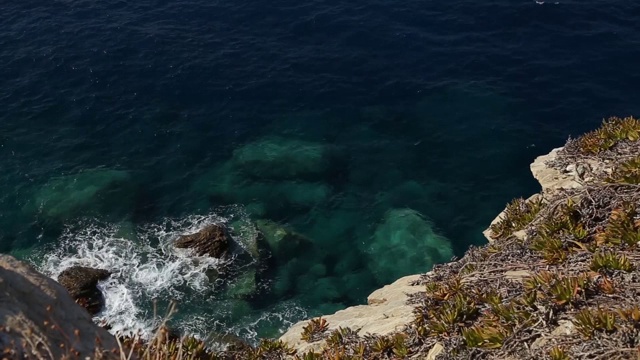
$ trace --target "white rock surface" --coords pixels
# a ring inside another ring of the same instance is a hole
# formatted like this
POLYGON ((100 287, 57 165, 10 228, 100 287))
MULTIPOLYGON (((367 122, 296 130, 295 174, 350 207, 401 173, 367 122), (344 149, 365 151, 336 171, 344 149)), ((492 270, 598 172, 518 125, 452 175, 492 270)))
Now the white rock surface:
MULTIPOLYGON (((411 275, 399 279, 393 283, 371 293, 367 300, 368 304, 350 307, 330 315, 322 316, 327 320, 330 332, 340 327, 348 327, 358 331, 362 335, 367 334, 386 335, 401 330, 413 320, 413 307, 407 304, 407 295, 426 290, 421 286, 412 286, 411 283, 419 279, 421 275, 411 275)), ((310 350, 319 351, 324 345, 324 340, 309 344, 301 339, 301 333, 308 320, 293 325, 280 339, 297 349, 300 354, 310 350)))
POLYGON ((6 357, 11 358, 61 359, 70 354, 72 358, 95 358, 96 343, 102 344, 102 348, 109 350, 117 349, 116 339, 104 329, 94 324, 87 311, 76 303, 62 286, 53 280, 39 273, 30 266, 10 256, 0 254, 0 350, 11 349, 12 353, 6 357))
POLYGON ((581 187, 578 174, 574 170, 564 172, 547 166, 546 162, 553 160, 558 156, 558 152, 563 148, 554 148, 549 154, 537 157, 530 166, 531 171, 535 179, 540 183, 543 192, 551 191, 562 188, 568 189, 581 187))

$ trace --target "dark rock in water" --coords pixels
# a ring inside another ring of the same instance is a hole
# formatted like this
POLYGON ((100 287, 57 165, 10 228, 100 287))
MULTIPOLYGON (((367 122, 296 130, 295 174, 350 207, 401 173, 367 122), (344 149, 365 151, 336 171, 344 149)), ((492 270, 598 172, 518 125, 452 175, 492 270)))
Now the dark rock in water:
POLYGON ((104 306, 104 298, 97 286, 98 281, 107 279, 111 275, 110 271, 80 266, 75 266, 63 271, 58 277, 58 282, 67 290, 77 303, 87 309, 88 312, 93 315, 97 314, 104 306))
POLYGON ((196 233, 182 236, 174 242, 174 246, 178 248, 185 248, 194 249, 198 256, 203 256, 205 255, 216 258, 221 258, 227 253, 230 243, 230 236, 226 228, 222 225, 216 224, 211 224, 196 233))

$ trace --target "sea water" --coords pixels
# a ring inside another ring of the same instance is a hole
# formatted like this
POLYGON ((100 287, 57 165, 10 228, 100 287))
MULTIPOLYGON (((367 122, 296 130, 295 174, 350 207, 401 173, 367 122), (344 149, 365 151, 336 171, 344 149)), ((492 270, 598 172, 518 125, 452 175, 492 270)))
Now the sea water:
POLYGON ((596 126, 604 116, 639 114, 636 61, 640 53, 640 36, 635 25, 640 6, 628 1, 404 1, 278 1, 105 1, 12 2, 1 5, 0 54, 0 251, 29 261, 52 278, 73 264, 105 268, 114 274, 101 284, 107 307, 94 319, 116 331, 149 335, 175 300, 179 312, 170 320, 175 328, 204 338, 231 335, 253 341, 259 336, 276 336, 296 321, 362 303, 373 290, 403 275, 428 271, 432 265, 462 255, 469 246, 484 244, 481 232, 511 198, 539 191, 527 168, 535 157, 596 126), (173 240, 215 222, 232 227, 235 250, 227 261, 197 257, 172 247, 173 240), (288 231, 305 246, 289 246, 286 251, 250 251, 260 235, 263 231, 288 231), (223 269, 232 269, 229 276, 216 276, 223 269))

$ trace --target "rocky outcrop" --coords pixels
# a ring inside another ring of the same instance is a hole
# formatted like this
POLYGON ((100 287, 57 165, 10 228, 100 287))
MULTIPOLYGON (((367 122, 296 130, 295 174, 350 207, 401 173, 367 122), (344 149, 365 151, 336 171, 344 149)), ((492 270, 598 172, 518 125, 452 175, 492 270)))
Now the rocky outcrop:
POLYGON ((80 266, 74 266, 61 272, 58 278, 58 282, 65 287, 75 301, 84 308, 92 315, 96 314, 104 307, 104 297, 97 287, 98 281, 105 280, 112 274, 106 270, 80 266))
MULTIPOLYGON (((401 330, 413 320, 413 306, 407 304, 408 295, 424 290, 423 286, 415 286, 411 284, 419 280, 420 275, 411 275, 399 279, 393 283, 375 291, 368 296, 366 305, 354 306, 323 317, 328 323, 330 332, 340 327, 349 328, 359 331, 362 335, 366 334, 385 335, 401 330)), ((280 339, 292 346, 301 354, 310 350, 319 350, 325 345, 324 341, 309 343, 301 339, 301 334, 308 321, 302 321, 292 326, 280 339)))
POLYGON ((108 359, 114 356, 107 352, 100 354, 98 348, 110 351, 118 348, 115 338, 104 329, 94 324, 86 310, 76 304, 64 287, 25 264, 8 255, 0 255, 0 351, 3 358, 35 358, 39 359, 86 358, 97 358, 101 355, 108 359))
MULTIPOLYGON (((541 184, 541 194, 535 194, 526 200, 531 201, 540 196, 545 196, 561 189, 572 189, 582 187, 585 181, 591 180, 594 167, 601 171, 607 171, 602 169, 603 165, 593 160, 589 160, 576 164, 572 164, 560 169, 556 166, 552 166, 558 159, 558 157, 564 148, 560 147, 554 149, 546 155, 538 156, 530 166, 533 177, 541 184)), ((488 228, 482 233, 489 242, 495 241, 491 236, 490 228, 488 228)), ((491 222, 490 226, 500 221, 504 216, 504 210, 491 222)), ((522 239, 526 234, 523 231, 514 233, 515 236, 522 239)))
POLYGON ((193 234, 182 236, 175 241, 174 246, 178 248, 184 248, 193 249, 198 256, 208 256, 218 258, 224 257, 229 248, 230 242, 230 236, 227 230, 223 225, 217 224, 212 224, 193 234))
MULTIPOLYGON (((410 275, 402 278, 374 292, 369 296, 367 305, 354 306, 323 317, 329 324, 329 331, 342 327, 347 327, 358 330, 360 334, 388 335, 401 330, 414 319, 413 306, 407 304, 407 296, 424 290, 422 286, 410 285, 419 279, 420 275, 410 275)), ((580 166, 574 164, 560 170, 556 166, 552 166, 562 148, 558 148, 543 156, 538 157, 531 165, 531 170, 535 178, 541 183, 542 193, 533 195, 530 200, 562 188, 566 189, 580 187, 590 174, 590 170, 598 164, 586 163, 580 166)), ((324 341, 320 341, 309 343, 301 339, 301 334, 308 321, 302 321, 292 326, 280 339, 288 343, 301 354, 310 350, 319 351, 326 345, 324 341)), ((521 282, 523 278, 530 275, 526 270, 507 271, 504 276, 508 279, 521 282)), ((435 359, 439 353, 443 351, 441 344, 437 344, 430 349, 425 359, 435 359)), ((493 242, 488 228, 484 233, 489 241, 493 242)), ((501 212, 492 223, 499 221, 505 215, 501 212)), ((513 235, 524 237, 524 232, 513 235)))

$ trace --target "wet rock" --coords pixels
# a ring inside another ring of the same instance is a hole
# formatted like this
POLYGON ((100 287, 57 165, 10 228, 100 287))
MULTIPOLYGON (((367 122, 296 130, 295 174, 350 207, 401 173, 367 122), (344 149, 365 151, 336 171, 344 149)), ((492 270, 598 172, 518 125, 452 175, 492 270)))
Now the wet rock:
POLYGON ((0 349, 11 351, 5 358, 34 358, 50 360, 68 357, 70 349, 77 351, 77 358, 94 358, 113 359, 120 358, 109 351, 119 349, 115 338, 104 329, 94 324, 86 310, 76 304, 67 291, 60 284, 36 271, 31 267, 7 255, 0 255, 0 327, 0 349), (25 334, 30 334, 31 343, 25 341, 25 334), (104 352, 96 350, 100 343, 104 352))
POLYGON ((195 250, 196 255, 201 256, 208 256, 218 258, 224 257, 229 248, 230 242, 230 236, 227 230, 223 225, 217 224, 212 224, 193 234, 187 235, 183 235, 174 242, 174 246, 178 248, 186 248, 195 250))
POLYGON ((104 305, 104 297, 97 287, 98 281, 105 280, 111 275, 110 271, 80 266, 74 266, 63 271, 58 277, 58 281, 69 293, 74 300, 88 311, 92 316, 101 311, 104 305))

